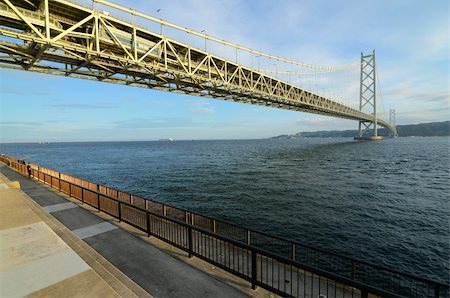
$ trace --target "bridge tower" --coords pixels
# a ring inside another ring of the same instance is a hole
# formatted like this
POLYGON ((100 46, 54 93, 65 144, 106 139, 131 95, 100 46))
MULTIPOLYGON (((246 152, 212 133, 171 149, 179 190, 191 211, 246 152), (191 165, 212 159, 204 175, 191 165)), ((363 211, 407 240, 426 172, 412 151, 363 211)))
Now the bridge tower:
POLYGON ((390 109, 389 120, 389 121, 392 126, 394 130, 389 132, 390 137, 397 137, 396 124, 396 116, 395 109, 390 109))
POLYGON ((373 50, 372 54, 367 55, 361 54, 360 88, 360 103, 359 110, 361 111, 366 110, 367 113, 373 115, 373 121, 359 121, 359 131, 358 136, 354 139, 361 140, 378 140, 383 138, 378 136, 377 125, 377 112, 376 89, 376 69, 375 50, 373 50), (373 128, 373 133, 368 132, 373 128))

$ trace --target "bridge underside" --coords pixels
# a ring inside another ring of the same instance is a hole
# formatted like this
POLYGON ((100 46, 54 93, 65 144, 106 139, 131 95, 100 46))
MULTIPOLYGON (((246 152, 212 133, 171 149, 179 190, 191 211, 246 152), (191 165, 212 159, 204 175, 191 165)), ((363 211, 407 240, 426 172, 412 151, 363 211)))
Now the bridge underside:
MULTIPOLYGON (((373 122, 373 116, 269 76, 255 70, 216 56, 115 18, 105 13, 94 10, 63 0, 44 0, 25 1, 1 0, 0 5, 0 51, 0 67, 11 68, 64 76, 153 89, 272 107, 331 116, 360 121, 373 122)), ((378 119, 378 124, 394 131, 388 122, 378 119)))

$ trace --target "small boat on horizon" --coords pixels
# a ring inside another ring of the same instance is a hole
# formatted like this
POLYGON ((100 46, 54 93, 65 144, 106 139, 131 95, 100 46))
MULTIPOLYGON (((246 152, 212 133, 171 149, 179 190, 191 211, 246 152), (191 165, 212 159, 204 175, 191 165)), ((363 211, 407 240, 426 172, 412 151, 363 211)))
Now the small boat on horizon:
POLYGON ((175 141, 173 140, 175 139, 168 137, 170 138, 164 138, 160 139, 160 141, 171 142, 175 141))

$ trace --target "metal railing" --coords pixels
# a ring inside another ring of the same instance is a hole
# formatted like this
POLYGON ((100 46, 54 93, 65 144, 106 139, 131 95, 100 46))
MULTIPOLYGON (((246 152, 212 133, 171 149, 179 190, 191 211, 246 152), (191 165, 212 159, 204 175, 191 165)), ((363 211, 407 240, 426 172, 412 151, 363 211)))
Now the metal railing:
MULTIPOLYGON (((135 227, 171 244, 251 282, 253 286, 257 285, 283 296, 316 296, 320 295, 346 297, 350 295, 364 297, 369 293, 381 296, 432 297, 448 297, 449 293, 448 285, 400 272, 374 264, 354 259, 285 239, 249 229, 137 196, 77 178, 29 163, 31 176, 77 199, 135 227)), ((2 155, 0 161, 9 165, 24 175, 28 174, 27 165, 22 161, 2 155)))

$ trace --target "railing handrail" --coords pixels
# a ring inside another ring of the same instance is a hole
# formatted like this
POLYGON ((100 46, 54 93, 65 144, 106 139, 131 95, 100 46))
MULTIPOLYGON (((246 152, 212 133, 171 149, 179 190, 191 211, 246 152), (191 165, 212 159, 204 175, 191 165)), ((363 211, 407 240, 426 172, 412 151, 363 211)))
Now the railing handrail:
MULTIPOLYGON (((317 248, 292 240, 247 228, 231 223, 193 212, 187 209, 182 209, 168 204, 145 198, 113 188, 95 183, 63 173, 33 164, 31 165, 39 167, 39 169, 33 168, 33 170, 65 182, 80 188, 115 201, 121 204, 127 205, 139 210, 182 225, 185 226, 192 227, 201 232, 207 232, 207 234, 231 243, 247 249, 250 247, 255 250, 270 254, 269 256, 276 259, 281 258, 280 260, 292 262, 297 265, 306 266, 304 269, 311 271, 308 267, 312 268, 318 272, 323 272, 338 276, 344 280, 360 283, 356 281, 337 274, 302 263, 296 260, 293 260, 253 245, 226 237, 217 233, 212 232, 181 220, 158 213, 152 211, 103 193, 74 183, 42 171, 41 168, 74 178, 89 183, 107 188, 111 190, 167 206, 186 212, 204 217, 213 220, 225 223, 233 226, 273 238, 291 243, 327 254, 329 254, 357 263, 373 267, 406 277, 438 286, 445 289, 449 289, 449 285, 443 283, 407 273, 401 272, 379 265, 345 256, 319 248, 317 248)), ((11 161, 17 163, 18 159, 12 158, 6 155, 2 154, 0 156, 5 157, 11 161)), ((387 292, 384 294, 390 294, 395 295, 392 293, 387 292)))

